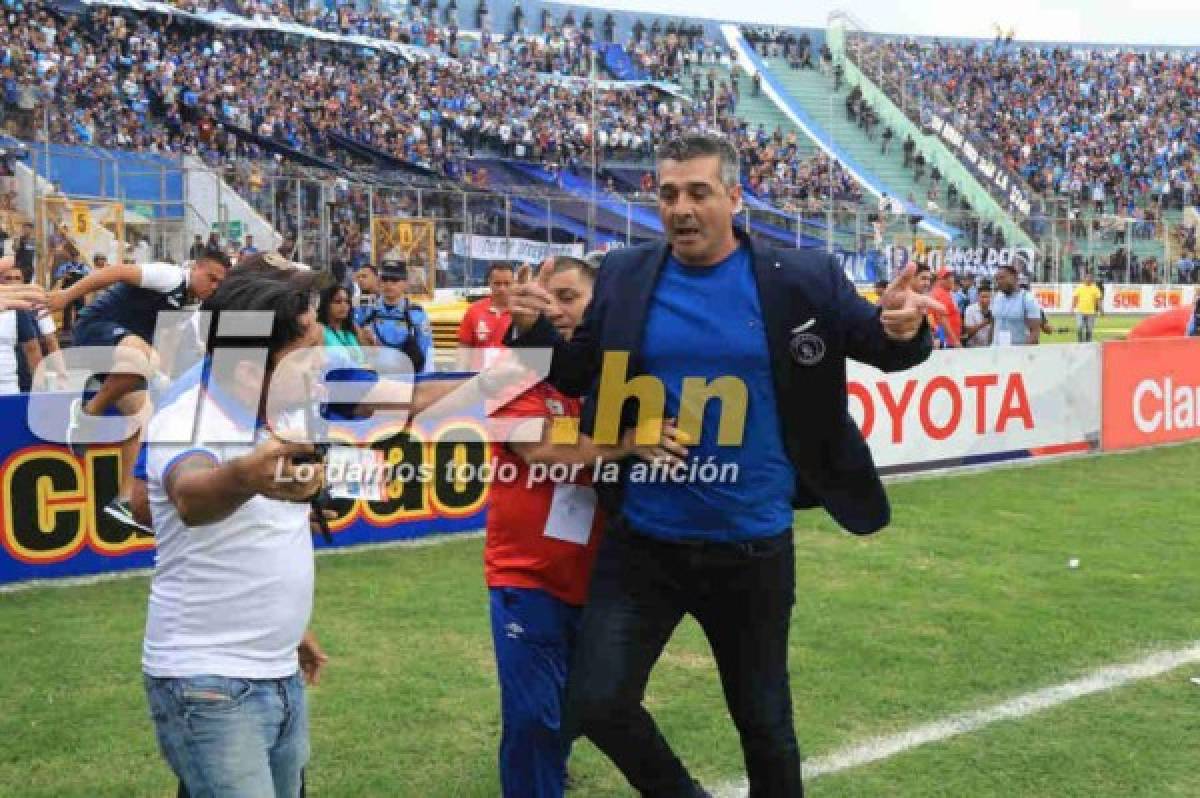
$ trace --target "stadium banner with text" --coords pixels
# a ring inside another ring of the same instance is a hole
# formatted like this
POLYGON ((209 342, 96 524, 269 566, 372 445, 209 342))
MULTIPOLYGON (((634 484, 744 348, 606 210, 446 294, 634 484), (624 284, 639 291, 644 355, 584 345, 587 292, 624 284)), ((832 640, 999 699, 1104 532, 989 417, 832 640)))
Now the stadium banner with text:
MULTIPOLYGON (((79 459, 62 445, 44 443, 31 433, 26 422, 28 395, 0 396, 0 492, 0 585, 29 580, 85 576, 153 566, 154 538, 133 535, 104 514, 103 507, 116 496, 122 472, 118 447, 94 445, 79 459)), ((329 524, 336 547, 386 542, 476 530, 484 525, 488 485, 478 480, 458 480, 455 476, 467 463, 477 469, 492 459, 485 431, 476 418, 464 417, 442 421, 435 429, 402 432, 370 444, 377 461, 392 467, 393 478, 374 499, 333 499, 329 507, 338 514, 329 524)), ((314 537, 314 547, 324 547, 319 537, 314 537)), ((72 397, 62 393, 64 404, 72 397)))
MULTIPOLYGON (((1179 285, 1173 286, 1112 283, 1104 286, 1103 309, 1105 313, 1150 315, 1195 302, 1200 296, 1195 285, 1179 285)), ((1031 286, 1031 290, 1044 311, 1048 313, 1072 313, 1072 301, 1077 284, 1071 283, 1038 283, 1031 286)))
POLYGON ((552 256, 567 256, 582 258, 584 254, 584 246, 578 243, 570 244, 548 243, 521 238, 505 237, 495 237, 454 233, 452 240, 452 253, 457 256, 483 260, 516 261, 530 263, 538 263, 552 256))
POLYGON ((1200 340, 1195 337, 1106 342, 1103 346, 1103 411, 1102 442, 1104 450, 1117 450, 1184 441, 1200 437, 1200 340))
POLYGON ((977 465, 991 462, 1094 450, 1098 447, 1100 427, 1100 350, 1098 344, 1066 344, 1040 347, 1002 347, 934 352, 927 362, 907 372, 888 374, 858 363, 848 363, 849 410, 862 431, 883 474, 977 465))
MULTIPOLYGON (((938 351, 920 367, 890 375, 856 362, 848 364, 849 407, 883 474, 966 467, 1051 455, 1133 448, 1200 438, 1200 339, 1180 339, 938 351)), ((116 446, 94 446, 79 459, 64 447, 36 439, 26 425, 28 396, 0 396, 0 487, 0 584, 100 574, 153 566, 153 537, 132 536, 104 514, 103 507, 116 494, 122 468, 116 446)), ((330 524, 336 547, 395 541, 480 529, 485 523, 488 484, 451 476, 468 464, 477 470, 493 459, 479 419, 468 417, 444 421, 435 428, 397 433, 371 444, 376 460, 396 468, 379 496, 332 500, 337 517, 330 524)))
MULTIPOLYGON (((995 248, 982 246, 978 248, 933 246, 919 238, 915 246, 911 247, 901 244, 893 244, 877 252, 863 253, 860 258, 875 257, 882 261, 878 276, 869 277, 859 276, 859 272, 846 268, 849 278, 856 281, 884 279, 897 273, 913 261, 927 265, 936 272, 945 267, 959 274, 991 279, 1000 266, 1013 266, 1021 276, 1037 274, 1041 262, 1039 253, 1032 248, 1016 247, 995 248)), ((843 265, 847 266, 848 260, 843 256, 843 265)))
POLYGON ((941 138, 984 186, 989 188, 1009 210, 1018 212, 1023 216, 1029 216, 1032 209, 1032 199, 1020 179, 1002 163, 985 154, 967 134, 957 129, 938 113, 930 112, 925 114, 923 120, 928 131, 941 138))

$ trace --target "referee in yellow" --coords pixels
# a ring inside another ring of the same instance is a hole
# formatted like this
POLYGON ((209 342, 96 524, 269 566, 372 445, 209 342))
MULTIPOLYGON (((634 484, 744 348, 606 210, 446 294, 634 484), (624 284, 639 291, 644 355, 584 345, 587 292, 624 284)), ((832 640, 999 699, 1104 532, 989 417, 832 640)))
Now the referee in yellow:
POLYGON ((1075 288, 1072 301, 1072 312, 1076 314, 1077 328, 1077 341, 1082 342, 1092 342, 1096 317, 1102 310, 1103 291, 1095 283, 1090 273, 1084 273, 1083 282, 1075 288))

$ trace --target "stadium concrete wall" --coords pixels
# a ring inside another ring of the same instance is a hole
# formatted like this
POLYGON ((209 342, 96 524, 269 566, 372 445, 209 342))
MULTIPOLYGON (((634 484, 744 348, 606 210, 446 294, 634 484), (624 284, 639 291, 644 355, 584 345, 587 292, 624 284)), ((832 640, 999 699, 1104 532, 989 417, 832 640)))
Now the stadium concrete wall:
POLYGON ((194 156, 185 156, 186 195, 188 203, 194 212, 187 216, 188 236, 198 234, 205 238, 218 222, 241 221, 243 234, 253 235, 257 247, 265 251, 275 250, 282 244, 283 238, 241 195, 227 184, 223 178, 194 156))
MULTIPOLYGON (((849 411, 863 431, 881 471, 887 474, 970 467, 1055 455, 1140 448, 1200 438, 1200 338, 1174 339, 936 352, 927 363, 904 373, 888 374, 854 363, 848 371, 849 411)), ((62 446, 41 441, 28 430, 28 396, 0 396, 0 584, 110 573, 153 565, 153 538, 132 536, 109 520, 102 508, 116 493, 121 471, 117 448, 97 446, 78 459, 62 446)), ((478 423, 467 418, 416 434, 400 434, 373 445, 386 462, 432 465, 431 479, 395 481, 381 500, 341 499, 332 502, 337 518, 331 524, 337 548, 475 530, 484 525, 488 488, 484 483, 449 481, 445 464, 455 461, 481 465, 492 460, 478 423)))

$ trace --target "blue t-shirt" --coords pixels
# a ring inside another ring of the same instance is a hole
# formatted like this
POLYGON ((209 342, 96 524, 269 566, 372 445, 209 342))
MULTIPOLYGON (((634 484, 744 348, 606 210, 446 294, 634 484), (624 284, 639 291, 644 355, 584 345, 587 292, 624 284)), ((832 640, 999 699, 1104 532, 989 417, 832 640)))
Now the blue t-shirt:
POLYGON ((1041 310, 1037 301, 1029 291, 1019 289, 1010 296, 999 290, 994 293, 990 309, 994 319, 993 346, 1026 345, 1030 337, 1027 320, 1041 320, 1041 310))
POLYGON ((182 282, 168 293, 125 283, 118 283, 104 290, 80 311, 75 323, 76 335, 80 336, 80 328, 95 322, 108 322, 121 326, 127 331, 137 335, 147 342, 152 342, 159 313, 165 311, 178 311, 182 309, 187 298, 187 282, 182 282))
POLYGON ((795 473, 783 446, 766 335, 749 251, 743 246, 725 260, 711 267, 688 267, 669 256, 650 302, 643 335, 642 362, 647 373, 661 380, 665 390, 667 418, 678 418, 683 378, 701 376, 707 383, 722 376, 738 377, 746 386, 747 404, 744 434, 740 445, 718 446, 718 432, 723 402, 711 398, 704 407, 701 439, 689 447, 688 472, 692 464, 715 463, 723 479, 703 479, 702 469, 696 468, 697 479, 638 481, 636 465, 627 473, 622 511, 631 525, 641 533, 663 539, 736 541, 776 535, 791 527, 795 473))

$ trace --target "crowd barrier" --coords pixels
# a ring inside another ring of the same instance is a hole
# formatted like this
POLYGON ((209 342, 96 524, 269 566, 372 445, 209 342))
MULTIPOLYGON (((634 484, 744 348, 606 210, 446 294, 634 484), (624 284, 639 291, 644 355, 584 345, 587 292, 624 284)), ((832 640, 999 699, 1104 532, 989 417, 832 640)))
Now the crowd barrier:
POLYGON ((850 411, 868 441, 877 465, 884 474, 960 466, 1041 455, 1088 451, 1098 446, 1101 426, 1101 344, 1075 344, 1038 347, 1016 347, 937 351, 921 366, 904 372, 887 374, 853 362, 848 369, 850 411))
MULTIPOLYGON (((954 468, 1058 454, 1121 450, 1200 438, 1200 338, 1154 340, 937 352, 923 366, 893 375, 853 363, 848 372, 849 410, 866 437, 881 471, 891 473, 954 468)), ((0 584, 106 573, 153 565, 153 537, 130 536, 106 517, 101 509, 115 495, 121 471, 117 449, 97 446, 80 459, 61 446, 36 440, 26 424, 28 396, 0 397, 0 543, 0 584)), ((399 540, 478 529, 484 524, 488 489, 483 483, 449 481, 446 462, 482 464, 492 459, 479 424, 464 419, 423 434, 403 433, 376 444, 386 462, 433 465, 433 480, 392 482, 383 501, 343 500, 333 503, 338 516, 331 526, 337 547, 399 540)))

